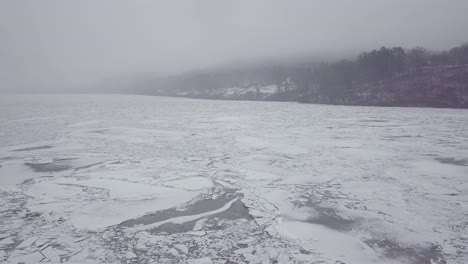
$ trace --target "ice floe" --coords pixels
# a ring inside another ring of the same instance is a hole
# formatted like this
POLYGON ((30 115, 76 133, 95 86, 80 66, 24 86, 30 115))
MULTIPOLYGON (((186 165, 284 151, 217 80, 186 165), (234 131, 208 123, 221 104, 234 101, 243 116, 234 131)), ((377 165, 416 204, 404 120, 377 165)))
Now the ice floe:
POLYGON ((11 95, 6 97, 8 112, 0 111, 0 260, 9 263, 247 263, 404 263, 463 264, 468 262, 467 217, 468 213, 467 150, 468 135, 463 128, 468 126, 467 110, 357 107, 307 105, 287 103, 231 102, 116 95, 43 96, 11 95))

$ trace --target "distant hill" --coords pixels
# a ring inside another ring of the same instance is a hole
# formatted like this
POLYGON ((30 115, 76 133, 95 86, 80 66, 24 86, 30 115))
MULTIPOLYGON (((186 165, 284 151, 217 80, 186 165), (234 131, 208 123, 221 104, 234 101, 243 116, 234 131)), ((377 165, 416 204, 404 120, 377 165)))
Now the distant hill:
POLYGON ((468 43, 450 50, 436 53, 420 48, 405 50, 401 47, 385 48, 362 53, 354 60, 344 60, 333 63, 305 63, 246 66, 239 68, 219 69, 196 72, 150 82, 140 85, 137 92, 147 94, 210 99, 278 101, 290 101, 308 103, 356 105, 468 108, 468 43))

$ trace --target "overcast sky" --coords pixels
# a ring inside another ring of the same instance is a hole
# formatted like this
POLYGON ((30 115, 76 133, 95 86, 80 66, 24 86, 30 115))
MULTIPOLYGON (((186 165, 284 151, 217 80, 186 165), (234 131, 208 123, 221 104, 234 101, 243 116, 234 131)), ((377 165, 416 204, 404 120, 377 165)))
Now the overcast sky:
POLYGON ((236 61, 272 57, 284 57, 300 54, 350 54, 384 45, 391 46, 400 45, 405 47, 424 46, 430 49, 442 49, 452 47, 468 41, 468 0, 462 0, 265 0, 233 0, 229 1, 217 0, 168 1, 146 0, 52 0, 0 0, 0 90, 35 89, 39 91, 50 87, 68 89, 87 87, 104 80, 137 74, 164 75, 236 61))

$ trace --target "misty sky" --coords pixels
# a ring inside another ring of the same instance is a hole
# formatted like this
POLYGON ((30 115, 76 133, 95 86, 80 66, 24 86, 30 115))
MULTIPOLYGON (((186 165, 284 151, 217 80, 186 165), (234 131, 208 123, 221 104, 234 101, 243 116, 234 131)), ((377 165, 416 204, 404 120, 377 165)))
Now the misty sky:
POLYGON ((146 0, 73 0, 68 1, 30 0, 0 0, 0 90, 13 90, 72 89, 92 86, 107 80, 142 74, 158 76, 242 60, 294 56, 299 54, 330 55, 336 54, 351 55, 367 49, 377 48, 383 45, 408 47, 421 46, 436 50, 452 47, 468 41, 468 0, 302 0, 278 1, 234 0, 228 1, 218 0, 168 1, 146 0))

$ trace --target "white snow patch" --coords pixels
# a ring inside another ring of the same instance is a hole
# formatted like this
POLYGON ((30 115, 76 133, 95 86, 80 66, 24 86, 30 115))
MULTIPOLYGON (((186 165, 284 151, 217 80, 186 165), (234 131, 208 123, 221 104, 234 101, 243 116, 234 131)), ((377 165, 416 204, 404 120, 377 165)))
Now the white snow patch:
POLYGON ((52 211, 60 212, 69 216, 72 222, 76 227, 86 229, 96 229, 120 223, 124 221, 147 213, 170 208, 189 201, 198 195, 198 192, 190 192, 185 190, 116 180, 100 179, 79 180, 68 178, 63 178, 52 181, 36 184, 28 193, 38 199, 27 206, 32 210, 45 212, 52 211), (100 191, 105 195, 110 195, 105 200, 97 201, 90 203, 86 201, 83 190, 90 187, 95 188, 95 190, 100 191), (74 206, 78 201, 81 206, 74 206))
POLYGON ((205 258, 191 259, 187 260, 187 263, 190 264, 213 264, 212 260, 210 258, 204 257, 205 258))
POLYGON ((200 190, 209 188, 213 187, 213 183, 210 179, 203 177, 192 177, 188 178, 183 178, 164 182, 164 185, 181 189, 192 190, 200 190))
POLYGON ((87 126, 95 125, 101 123, 101 120, 92 120, 88 121, 85 121, 72 124, 68 125, 68 127, 73 128, 87 126))
POLYGON ((2 164, 0 168, 0 186, 7 186, 19 184, 28 179, 33 178, 39 176, 33 170, 25 166, 23 160, 17 160, 2 164))
POLYGON ((335 260, 351 264, 381 263, 373 249, 357 239, 345 234, 325 227, 320 225, 294 221, 283 221, 275 226, 275 230, 281 235, 287 238, 295 240, 301 244, 301 246, 308 250, 322 254, 335 260))
POLYGON ((255 150, 270 151, 287 155, 298 155, 305 154, 309 153, 308 149, 297 145, 286 142, 282 142, 277 139, 272 140, 258 137, 244 136, 238 136, 237 139, 238 145, 243 149, 253 151, 251 150, 255 150))
POLYGON ((183 244, 175 244, 172 246, 180 252, 184 254, 188 254, 189 251, 187 246, 183 244))

